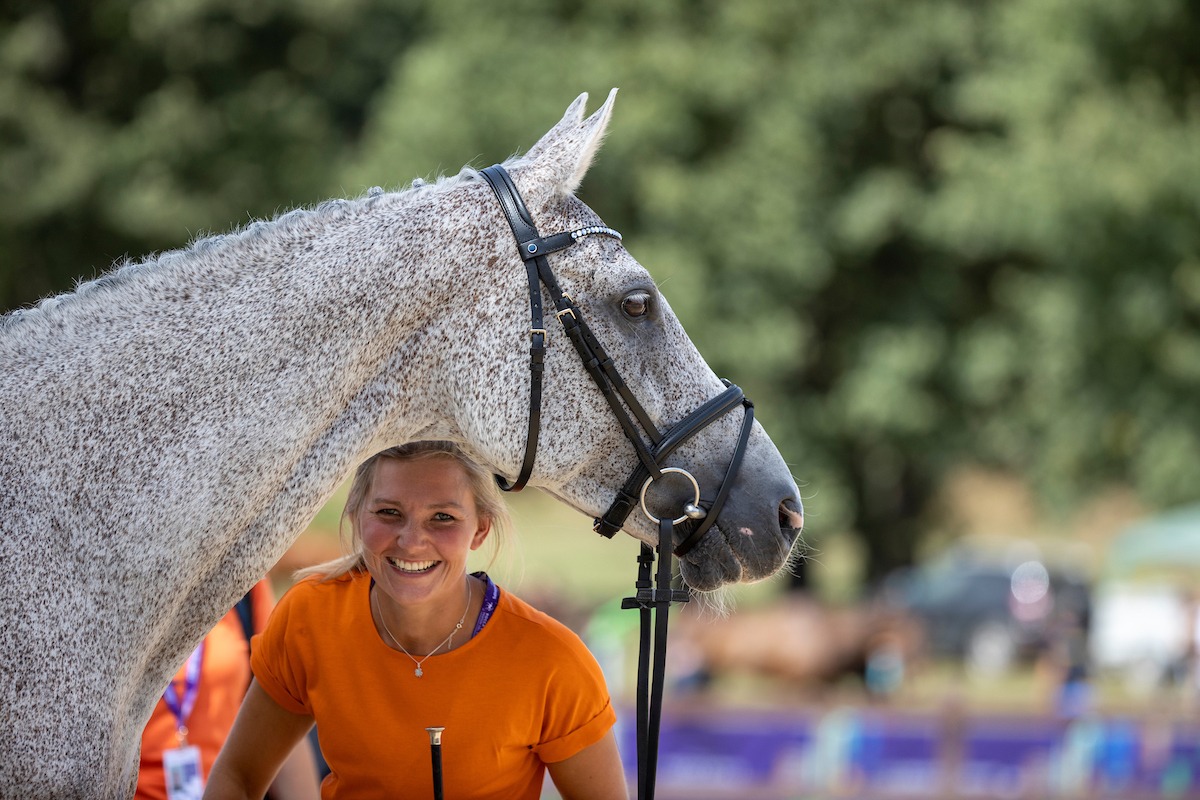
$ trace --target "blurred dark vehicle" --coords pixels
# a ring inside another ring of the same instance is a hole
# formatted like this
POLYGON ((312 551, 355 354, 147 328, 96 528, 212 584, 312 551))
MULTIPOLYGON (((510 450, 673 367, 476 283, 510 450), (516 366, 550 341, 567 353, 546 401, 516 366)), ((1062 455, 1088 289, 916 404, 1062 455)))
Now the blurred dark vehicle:
POLYGON ((884 582, 880 594, 885 605, 905 611, 918 620, 924 630, 926 644, 933 655, 961 659, 970 669, 987 674, 1001 674, 1019 661, 1035 658, 1071 632, 1086 636, 1090 622, 1091 591, 1086 577, 1068 568, 1052 566, 1034 554, 1008 555, 957 548, 926 564, 892 573, 884 582))

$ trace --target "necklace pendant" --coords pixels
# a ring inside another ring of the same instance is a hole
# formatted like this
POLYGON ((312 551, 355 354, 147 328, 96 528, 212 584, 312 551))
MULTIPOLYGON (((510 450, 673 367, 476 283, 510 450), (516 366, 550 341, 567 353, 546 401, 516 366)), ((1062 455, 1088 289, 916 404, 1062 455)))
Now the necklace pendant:
POLYGON ((423 676, 423 672, 422 668, 418 665, 414 671, 415 676, 419 678, 423 676))

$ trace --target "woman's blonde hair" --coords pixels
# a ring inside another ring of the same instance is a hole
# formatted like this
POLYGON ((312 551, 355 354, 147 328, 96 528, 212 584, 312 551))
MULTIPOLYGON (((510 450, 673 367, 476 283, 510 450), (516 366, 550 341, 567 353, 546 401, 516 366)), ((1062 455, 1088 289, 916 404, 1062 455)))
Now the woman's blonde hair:
POLYGON ((342 513, 339 527, 347 555, 334 560, 299 570, 293 575, 296 581, 315 574, 325 580, 331 580, 352 572, 366 570, 362 541, 355 522, 380 461, 387 459, 402 461, 414 461, 438 458, 450 458, 462 467, 467 477, 479 517, 491 521, 490 539, 493 543, 493 560, 507 537, 511 522, 506 504, 493 475, 466 455, 456 444, 445 441, 420 441, 389 448, 374 455, 362 463, 355 472, 342 513))

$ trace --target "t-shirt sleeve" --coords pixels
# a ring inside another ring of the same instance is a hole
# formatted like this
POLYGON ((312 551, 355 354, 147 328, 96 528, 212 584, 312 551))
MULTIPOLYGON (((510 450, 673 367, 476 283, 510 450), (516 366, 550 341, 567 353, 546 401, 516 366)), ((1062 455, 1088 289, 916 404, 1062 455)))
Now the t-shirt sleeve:
POLYGON ((283 596, 271 614, 264 631, 252 637, 251 666, 255 679, 261 688, 284 709, 295 714, 311 715, 312 711, 308 700, 307 685, 302 660, 288 645, 289 639, 297 636, 297 625, 303 624, 303 612, 296 607, 301 604, 299 597, 304 591, 302 583, 296 585, 283 596))
POLYGON ((548 690, 545 722, 543 726, 543 740, 532 748, 543 762, 554 763, 567 759, 603 738, 616 722, 616 716, 602 671, 591 653, 577 636, 570 634, 564 641, 568 651, 556 662, 560 665, 553 675, 548 690))

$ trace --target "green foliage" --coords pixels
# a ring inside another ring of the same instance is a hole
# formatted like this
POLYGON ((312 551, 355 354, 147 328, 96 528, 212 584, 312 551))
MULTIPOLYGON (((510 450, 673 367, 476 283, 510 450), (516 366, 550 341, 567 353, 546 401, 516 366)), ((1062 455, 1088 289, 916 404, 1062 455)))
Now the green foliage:
POLYGON ((865 539, 872 577, 911 557, 941 478, 955 465, 980 462, 1023 474, 1060 511, 1111 482, 1131 485, 1149 505, 1195 500, 1200 469, 1200 237, 1200 11, 1183 0, 1028 0, 684 1, 522 0, 518 3, 237 0, 98 0, 87 4, 17 4, 0 27, 0 305, 26 303, 123 254, 179 245, 190 235, 298 204, 498 161, 532 142, 581 90, 598 100, 614 85, 622 88, 614 128, 582 191, 652 272, 715 370, 744 386, 805 487, 814 535, 851 528, 865 539))
POLYGON ((337 191, 335 165, 338 155, 361 131, 369 99, 386 77, 396 50, 420 35, 423 12, 404 3, 290 2, 283 0, 96 0, 85 3, 6 3, 0 19, 0 306, 11 307, 67 287, 72 278, 106 269, 114 260, 181 245, 198 232, 229 227, 295 205, 313 202, 337 191))

